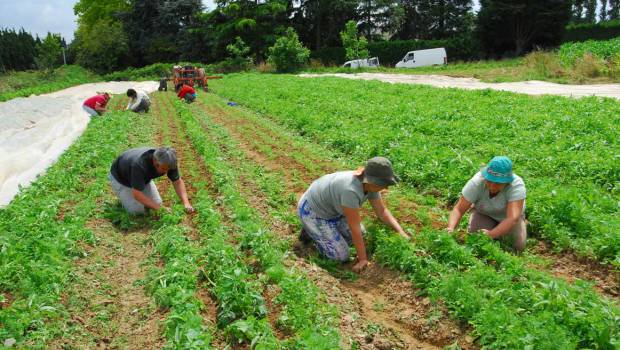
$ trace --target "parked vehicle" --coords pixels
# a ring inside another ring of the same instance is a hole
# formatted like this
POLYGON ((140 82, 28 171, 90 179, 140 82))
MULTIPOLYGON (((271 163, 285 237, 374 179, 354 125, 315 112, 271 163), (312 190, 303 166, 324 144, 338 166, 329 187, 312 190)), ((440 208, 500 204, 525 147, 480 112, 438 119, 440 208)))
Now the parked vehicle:
POLYGON ((342 67, 355 68, 365 67, 366 68, 376 68, 380 66, 378 57, 372 57, 372 58, 353 60, 345 62, 342 67))
POLYGON ((447 56, 445 48, 435 48, 431 49, 421 50, 412 51, 408 52, 403 59, 396 64, 396 68, 412 68, 425 66, 438 65, 442 65, 447 64, 447 56))

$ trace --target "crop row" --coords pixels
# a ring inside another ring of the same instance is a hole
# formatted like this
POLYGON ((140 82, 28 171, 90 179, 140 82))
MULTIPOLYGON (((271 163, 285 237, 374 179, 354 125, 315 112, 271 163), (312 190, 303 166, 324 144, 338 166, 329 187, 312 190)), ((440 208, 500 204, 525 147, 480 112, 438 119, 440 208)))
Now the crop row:
MULTIPOLYGON (((579 281, 572 285, 530 268, 526 259, 503 251, 497 243, 482 235, 469 235, 464 245, 459 244, 453 236, 428 228, 417 233, 413 244, 385 231, 371 223, 367 225, 370 236, 369 250, 374 252, 373 259, 404 274, 434 300, 444 304, 454 316, 474 326, 474 332, 480 344, 490 348, 533 348, 548 349, 593 348, 610 349, 619 346, 620 311, 615 304, 599 296, 588 283, 579 281)), ((268 186, 262 189, 281 215, 285 216, 287 204, 281 202, 287 195, 268 186)), ((209 130, 221 133, 216 140, 227 145, 226 149, 233 154, 239 147, 232 140, 231 135, 225 133, 215 125, 209 124, 209 130)), ((283 175, 273 172, 262 174, 273 187, 285 187, 283 175)))
MULTIPOLYGON (((203 317, 204 304, 197 295, 201 276, 204 275, 203 249, 198 243, 188 239, 190 228, 182 223, 183 209, 182 205, 174 205, 172 213, 162 213, 160 220, 155 221, 155 226, 150 235, 150 239, 154 245, 152 256, 153 260, 160 260, 164 264, 153 264, 146 279, 146 289, 154 298, 158 306, 169 311, 165 323, 165 334, 168 341, 166 347, 172 349, 209 349, 212 336, 210 329, 204 322, 203 317)), ((153 113, 160 115, 162 123, 163 144, 170 144, 170 131, 166 122, 167 111, 161 108, 161 102, 158 95, 153 113)), ((174 192, 170 185, 169 192, 174 192)), ((192 171, 195 169, 186 169, 192 171)))
POLYGON ((524 178, 528 189, 527 212, 533 230, 562 248, 571 248, 584 255, 619 264, 620 238, 620 181, 619 142, 620 104, 614 101, 591 98, 576 100, 558 97, 532 97, 509 93, 489 91, 467 91, 375 82, 352 81, 335 78, 310 79, 287 76, 245 74, 228 76, 212 85, 218 94, 247 106, 359 162, 376 155, 388 156, 407 185, 441 195, 448 202, 456 200, 463 185, 481 166, 495 155, 506 154, 514 160, 516 173, 524 178))
POLYGON ((66 311, 60 301, 60 296, 70 279, 72 261, 83 256, 85 252, 79 243, 95 244, 96 238, 84 224, 98 212, 97 198, 101 197, 107 189, 107 172, 114 157, 130 145, 140 141, 140 136, 132 132, 137 125, 138 129, 149 130, 148 126, 141 118, 129 117, 125 113, 113 112, 103 118, 92 119, 86 132, 47 170, 45 175, 38 178, 30 187, 22 189, 19 195, 6 207, 0 210, 0 293, 8 306, 0 309, 0 340, 14 339, 31 347, 36 347, 48 340, 59 335, 55 324, 66 316, 66 311))
MULTIPOLYGON (((253 208, 249 205, 238 189, 239 181, 237 170, 225 161, 226 157, 212 139, 223 137, 218 135, 219 130, 208 124, 204 117, 199 119, 186 105, 178 104, 177 109, 195 149, 202 157, 212 177, 213 184, 221 195, 223 203, 230 210, 229 214, 242 246, 255 256, 261 268, 257 273, 265 278, 270 285, 279 291, 273 302, 281 307, 276 322, 279 328, 295 335, 277 345, 284 348, 329 349, 337 348, 339 340, 335 311, 326 303, 322 294, 302 273, 286 265, 287 243, 275 237, 259 219, 253 208)), ((251 328, 244 324, 244 329, 237 327, 238 331, 248 332, 251 328)))

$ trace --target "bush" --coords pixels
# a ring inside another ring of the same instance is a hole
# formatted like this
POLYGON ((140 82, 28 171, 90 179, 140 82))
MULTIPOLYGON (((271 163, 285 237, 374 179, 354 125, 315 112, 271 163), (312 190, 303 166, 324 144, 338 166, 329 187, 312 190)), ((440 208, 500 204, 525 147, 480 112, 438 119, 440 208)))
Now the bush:
POLYGON ((606 74, 606 68, 605 61, 598 57, 590 53, 585 53, 582 58, 577 59, 573 66, 573 73, 577 80, 582 80, 585 78, 593 78, 601 76, 606 74))
POLYGON ((561 45, 558 53, 561 61, 565 66, 569 66, 575 64, 578 59, 583 59, 585 54, 589 53, 603 60, 609 60, 611 59, 620 52, 620 38, 616 38, 611 40, 606 40, 600 41, 590 40, 583 42, 576 42, 566 43, 561 45))
POLYGON ((359 38, 358 35, 357 26, 356 22, 351 20, 346 23, 344 31, 340 32, 340 36, 346 53, 346 60, 364 59, 369 57, 369 55, 367 48, 368 41, 363 37, 359 38))
POLYGON ((609 21, 601 22, 594 24, 590 23, 574 24, 567 26, 565 34, 563 38, 563 42, 577 42, 591 40, 608 40, 620 36, 620 20, 613 20, 609 21))
POLYGON ((77 64, 101 74, 112 72, 117 69, 124 66, 123 62, 129 53, 129 41, 120 22, 110 20, 97 22, 90 30, 81 32, 77 30, 76 35, 77 64))
POLYGON ((276 43, 269 50, 268 62, 272 64, 276 67, 276 71, 284 73, 289 72, 293 72, 302 68, 307 62, 310 55, 310 51, 302 45, 296 33, 293 28, 288 28, 285 33, 285 35, 277 39, 276 43))
POLYGON ((217 71, 223 73, 227 73, 245 71, 251 70, 253 66, 253 61, 250 55, 250 48, 246 44, 240 37, 236 37, 235 42, 226 46, 226 50, 229 52, 230 57, 223 61, 217 64, 217 71))
POLYGON ((545 78, 556 78, 564 76, 564 70, 558 57, 558 55, 552 52, 539 51, 535 51, 525 56, 524 61, 525 65, 536 73, 536 75, 545 78))
POLYGON ((49 76, 58 65, 59 58, 61 54, 61 39, 59 35, 48 33, 46 37, 37 47, 37 56, 35 57, 35 61, 38 68, 43 71, 49 76))

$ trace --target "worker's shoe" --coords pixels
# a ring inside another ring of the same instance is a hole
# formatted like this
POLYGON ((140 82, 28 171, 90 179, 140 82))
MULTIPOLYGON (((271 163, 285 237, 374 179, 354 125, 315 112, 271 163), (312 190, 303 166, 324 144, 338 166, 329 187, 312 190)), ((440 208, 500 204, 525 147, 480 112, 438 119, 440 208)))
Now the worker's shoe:
POLYGON ((308 233, 302 228, 300 233, 299 236, 299 240, 304 243, 311 243, 312 241, 312 239, 308 233))

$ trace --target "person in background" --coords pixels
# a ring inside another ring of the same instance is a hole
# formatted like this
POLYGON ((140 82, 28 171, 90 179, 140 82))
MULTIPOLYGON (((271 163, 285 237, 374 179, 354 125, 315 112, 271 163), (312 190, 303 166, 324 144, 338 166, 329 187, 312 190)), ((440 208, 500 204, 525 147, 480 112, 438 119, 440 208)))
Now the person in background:
POLYGON ((106 108, 107 104, 111 97, 111 94, 107 93, 99 93, 96 95, 85 100, 82 107, 91 117, 99 116, 108 111, 106 108))
POLYGON ((470 217, 468 229, 470 233, 481 231, 494 239, 505 237, 517 252, 523 251, 525 247, 527 236, 524 213, 525 209, 526 188, 522 178, 513 173, 512 162, 507 156, 496 156, 492 160, 469 180, 464 187, 460 198, 450 214, 446 231, 453 232, 464 214, 471 208, 472 212, 470 217))
POLYGON ((144 214, 147 208, 157 210, 163 208, 162 200, 156 186, 152 180, 166 174, 188 213, 194 212, 194 208, 192 207, 188 198, 184 182, 181 178, 177 166, 177 157, 174 149, 167 147, 154 148, 150 147, 142 147, 128 150, 119 156, 112 164, 108 177, 113 190, 129 214, 144 214))
POLYGON ((368 263, 363 234, 364 230, 361 221, 360 213, 362 204, 368 200, 379 219, 388 225, 403 237, 410 238, 384 204, 380 192, 388 187, 397 183, 398 179, 393 172, 391 162, 385 157, 375 157, 367 161, 366 166, 353 171, 343 171, 325 175, 314 181, 298 202, 298 214, 303 227, 300 234, 300 240, 305 243, 314 242, 320 253, 330 259, 345 262, 349 257, 349 245, 353 244, 357 253, 357 258, 352 270, 359 273, 368 263))
POLYGON ((150 100, 148 96, 145 92, 129 88, 126 93, 129 98, 129 101, 126 110, 131 110, 137 113, 143 112, 148 113, 151 104, 150 100))
POLYGON ((167 78, 163 77, 162 77, 159 82, 158 92, 159 91, 167 91, 167 78))
POLYGON ((191 103, 195 101, 196 97, 196 92, 194 88, 188 85, 184 84, 180 84, 176 86, 177 95, 180 99, 184 98, 187 103, 191 103))

